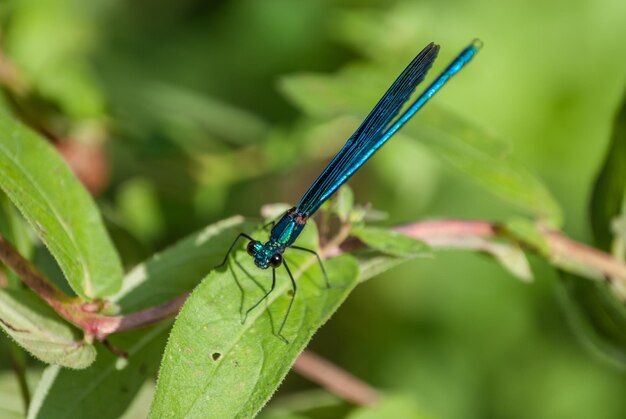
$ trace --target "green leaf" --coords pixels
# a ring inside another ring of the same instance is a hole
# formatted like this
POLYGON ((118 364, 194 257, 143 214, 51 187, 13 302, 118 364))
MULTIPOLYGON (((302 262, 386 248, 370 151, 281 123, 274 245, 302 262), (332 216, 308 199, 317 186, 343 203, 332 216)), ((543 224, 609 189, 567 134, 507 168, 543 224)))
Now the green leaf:
POLYGON ((133 124, 140 124, 137 129, 144 132, 157 132, 168 135, 192 156, 210 147, 216 147, 215 142, 207 141, 207 133, 232 144, 243 145, 257 142, 267 134, 268 128, 267 124, 257 116, 207 95, 199 94, 197 90, 188 89, 175 85, 169 85, 154 81, 146 80, 146 74, 137 74, 136 77, 130 77, 125 80, 126 85, 119 86, 120 92, 114 99, 118 99, 116 104, 123 113, 134 113, 133 124), (133 90, 133 95, 127 95, 128 90, 133 90))
MULTIPOLYGON (((314 256, 292 250, 285 255, 299 286, 293 307, 282 334, 290 341, 286 345, 276 334, 286 312, 290 298, 285 292, 292 287, 283 269, 277 269, 277 286, 266 300, 255 309, 242 325, 242 313, 264 294, 263 289, 268 289, 271 273, 257 269, 249 256, 239 251, 226 269, 213 272, 196 288, 179 315, 168 342, 159 374, 156 393, 150 416, 154 418, 175 417, 250 417, 260 410, 288 372, 291 365, 317 329, 329 318, 356 284, 358 277, 358 267, 354 259, 346 255, 327 261, 325 265, 332 285, 340 288, 324 289, 319 267, 305 268, 316 263, 314 256)), ((301 236, 300 245, 311 247, 312 241, 301 236)), ((309 227, 304 231, 310 236, 314 229, 309 227)))
MULTIPOLYGON (((15 376, 14 372, 0 372, 0 417, 4 419, 22 419, 25 415, 21 391, 17 380, 15 376)), ((41 374, 37 371, 29 370, 31 371, 27 371, 26 378, 27 383, 36 382, 41 374)))
POLYGON ((121 291, 110 299, 119 304, 125 312, 132 312, 164 303, 192 289, 214 268, 221 263, 229 248, 240 232, 250 231, 255 224, 244 220, 242 216, 235 216, 208 226, 184 239, 131 270, 124 279, 124 283, 121 291))
POLYGON ((601 170, 595 182, 590 203, 591 226, 596 244, 603 249, 609 250, 612 243, 613 235, 611 227, 612 221, 618 217, 622 209, 626 195, 626 94, 625 99, 615 121, 611 141, 601 170))
POLYGON ((387 229, 374 227, 359 227, 352 230, 353 235, 361 240, 368 246, 385 254, 402 257, 413 257, 427 255, 431 254, 429 246, 422 241, 413 238, 404 234, 398 233, 387 229))
POLYGON ((23 257, 28 258, 32 257, 33 247, 29 235, 28 229, 16 209, 11 203, 7 196, 0 190, 0 234, 16 248, 23 257))
MULTIPOLYGON (((117 417, 126 410, 143 383, 156 372, 165 344, 164 337, 165 329, 169 330, 169 323, 145 331, 117 335, 110 338, 114 345, 129 352, 129 358, 125 367, 120 369, 119 360, 106 351, 100 351, 97 360, 88 370, 78 371, 51 368, 37 389, 30 410, 31 417, 60 418, 89 417, 95 419, 117 417), (81 393, 68 404, 67 393, 75 394, 76 389, 81 389, 81 393), (102 407, 102 400, 115 400, 115 402, 102 407)), ((160 304, 184 293, 192 288, 216 265, 220 263, 229 247, 239 232, 249 230, 252 224, 237 216, 210 225, 175 244, 132 270, 126 277, 122 291, 114 297, 126 313, 160 304)))
POLYGON ((360 249, 351 253, 357 260, 361 271, 359 282, 364 282, 408 261, 412 258, 388 255, 371 249, 360 249))
POLYGON ((466 174, 492 194, 542 219, 551 226, 558 227, 562 224, 562 214, 558 205, 542 182, 523 167, 511 159, 501 156, 494 155, 469 142, 463 141, 464 133, 451 131, 445 126, 427 125, 427 119, 423 125, 414 124, 408 127, 406 134, 423 142, 450 164, 466 174))
POLYGON ((28 419, 41 418, 116 418, 121 416, 138 393, 144 382, 155 375, 169 328, 169 322, 145 331, 135 332, 110 338, 113 345, 127 349, 129 356, 128 360, 122 362, 107 350, 100 346, 97 361, 87 370, 74 371, 53 366, 47 368, 34 394, 29 410, 28 419))
POLYGON ((343 185, 339 190, 336 197, 332 201, 335 207, 335 210, 340 220, 345 223, 349 221, 351 212, 354 206, 354 195, 352 189, 347 185, 343 185))
MULTIPOLYGON (((144 419, 148 417, 149 411, 154 395, 156 384, 154 379, 148 379, 139 390, 139 392, 126 410, 123 415, 118 418, 123 419, 144 419)), ((160 353, 162 355, 162 349, 160 353)))
POLYGON ((103 225, 99 211, 88 193, 74 176, 54 148, 30 130, 12 120, 9 116, 0 112, 0 186, 22 213, 54 256, 73 290, 84 299, 109 296, 120 289, 122 277, 122 267, 118 256, 103 225))
MULTIPOLYGON (((28 230, 25 223, 7 197, 0 189, 0 235, 15 247, 21 255, 28 259, 31 257, 33 249, 28 230)), ((0 270, 5 276, 7 280, 7 286, 13 288, 18 287, 21 281, 13 271, 0 262, 0 270)))
POLYGON ((88 8, 81 7, 77 0, 56 0, 45 2, 15 2, 15 7, 11 14, 11 25, 7 25, 6 46, 12 59, 26 76, 37 92, 56 103, 66 114, 78 118, 91 118, 101 116, 105 108, 104 99, 85 55, 94 47, 96 9, 101 8, 95 3, 88 8))
MULTIPOLYGON (((429 104, 415 116, 416 121, 409 124, 402 130, 402 134, 419 140, 429 147, 447 162, 468 175, 494 195, 544 219, 553 226, 560 226, 562 219, 561 210, 544 185, 524 168, 507 157, 507 147, 491 134, 468 123, 451 113, 429 104)), ((383 90, 380 71, 367 66, 351 67, 333 76, 311 75, 292 75, 281 80, 281 87, 286 96, 308 114, 317 118, 326 119, 340 115, 349 115, 362 119, 383 90)), ((388 82, 394 76, 385 76, 388 82)))
POLYGON ((520 218, 515 218, 506 222, 504 226, 507 233, 520 240, 531 245, 536 249, 538 253, 549 257, 549 246, 541 232, 538 229, 536 222, 520 218))
POLYGON ((524 251, 517 245, 510 243, 504 243, 493 240, 484 240, 483 243, 478 245, 476 249, 484 251, 492 255, 500 264, 504 268, 515 277, 525 282, 530 282, 533 278, 532 272, 524 251))
MULTIPOLYGON (((364 228, 355 228, 352 233, 371 248, 359 250, 353 254, 358 258, 361 269, 361 282, 373 277, 402 263, 408 257, 431 255, 431 248, 425 243, 404 234, 393 231, 369 227, 364 228)), ((436 244, 439 249, 450 249, 461 248, 467 250, 473 250, 489 254, 497 260, 503 268, 522 281, 532 281, 532 273, 525 254, 519 246, 510 243, 478 237, 466 239, 454 239, 436 244)))
MULTIPOLYGON (((626 308, 623 302, 607 287, 607 283, 591 282, 584 278, 578 276, 562 274, 562 301, 570 322, 578 336, 592 351, 618 365, 626 366, 626 308)), ((590 203, 590 220, 596 246, 609 252, 613 244, 612 227, 619 218, 626 195, 626 102, 625 100, 615 122, 611 143, 603 166, 596 180, 590 203)), ((614 240, 621 241, 618 235, 614 240)))
POLYGON ((626 367, 626 307, 608 288, 604 283, 593 282, 585 278, 563 273, 561 284, 560 300, 570 324, 580 340, 594 353, 614 364, 622 367, 626 367))
POLYGON ((80 369, 88 367, 94 360, 96 354, 93 346, 82 341, 80 332, 62 319, 47 305, 29 290, 0 290, 0 327, 23 348, 37 358, 49 364, 57 364, 69 368, 80 369))

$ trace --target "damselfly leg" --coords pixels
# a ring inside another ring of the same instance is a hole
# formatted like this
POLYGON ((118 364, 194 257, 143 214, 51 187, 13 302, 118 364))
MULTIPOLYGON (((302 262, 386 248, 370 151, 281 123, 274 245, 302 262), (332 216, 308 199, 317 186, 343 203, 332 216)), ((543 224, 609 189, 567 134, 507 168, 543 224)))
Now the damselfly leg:
POLYGON ((290 342, 282 335, 282 331, 289 316, 295 297, 297 288, 295 281, 286 261, 284 259, 283 263, 288 274, 292 286, 292 290, 291 297, 288 308, 282 322, 280 326, 277 334, 279 338, 281 338, 284 342, 288 344, 290 342))
POLYGON ((332 287, 329 281, 328 276, 321 258, 318 253, 310 249, 298 246, 292 245, 290 249, 294 249, 306 252, 314 255, 317 259, 319 265, 323 274, 325 283, 326 289, 337 288, 339 287, 332 287))
POLYGON ((217 264, 217 268, 219 268, 225 265, 227 261, 230 254, 235 247, 239 239, 243 237, 251 241, 255 240, 250 236, 245 233, 239 233, 239 234, 236 238, 231 245, 222 262, 218 265, 217 264))
POLYGON ((249 314, 252 311, 268 297, 272 292, 275 288, 276 282, 276 270, 272 268, 272 281, 271 288, 265 293, 263 297, 259 300, 247 310, 244 317, 242 321, 242 325, 246 321, 249 314))

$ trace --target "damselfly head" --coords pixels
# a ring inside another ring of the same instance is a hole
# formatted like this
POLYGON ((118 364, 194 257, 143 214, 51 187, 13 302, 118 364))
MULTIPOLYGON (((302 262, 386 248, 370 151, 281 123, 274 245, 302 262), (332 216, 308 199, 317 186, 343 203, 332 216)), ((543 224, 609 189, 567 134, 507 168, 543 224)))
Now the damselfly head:
POLYGON ((281 253, 276 253, 272 254, 267 252, 264 248, 262 252, 257 252, 254 256, 254 262, 256 266, 262 269, 266 269, 271 266, 273 268, 278 268, 282 263, 283 259, 281 253))
POLYGON ((252 256, 253 256, 255 265, 262 269, 266 269, 269 267, 277 268, 282 264, 283 260, 281 252, 275 242, 270 241, 265 244, 255 240, 248 242, 247 249, 247 253, 252 256))

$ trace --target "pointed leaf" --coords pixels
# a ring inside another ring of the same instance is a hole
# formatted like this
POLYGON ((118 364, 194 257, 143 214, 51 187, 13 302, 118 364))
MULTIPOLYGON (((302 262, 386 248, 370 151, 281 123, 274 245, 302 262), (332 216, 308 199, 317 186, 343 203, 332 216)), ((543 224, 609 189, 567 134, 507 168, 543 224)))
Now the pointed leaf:
POLYGON ((361 240, 369 247, 389 255, 404 257, 410 257, 421 256, 430 254, 430 249, 428 245, 422 241, 413 238, 406 235, 383 228, 371 227, 360 227, 352 229, 352 234, 361 240))
POLYGON ((612 221, 617 218, 622 210, 626 197, 626 97, 616 118, 611 139, 604 163, 596 180, 590 202, 591 224, 595 240, 598 246, 606 250, 610 249, 613 235, 611 229, 612 221))
POLYGON ((86 298, 104 297, 114 293, 121 287, 122 269, 119 258, 104 227, 98 210, 90 196, 50 144, 25 127, 15 122, 7 115, 0 111, 0 186, 22 213, 55 257, 73 290, 80 296, 86 298))
POLYGON ((210 225, 180 241, 131 270, 125 278, 122 290, 111 299, 116 302, 127 312, 135 311, 161 304, 178 296, 192 289, 205 277, 207 273, 221 263, 229 248, 239 233, 251 230, 255 224, 244 220, 242 216, 235 216, 210 225))
POLYGON ((351 253, 357 260, 359 265, 361 274, 360 275, 359 282, 364 282, 377 276, 412 259, 406 257, 389 255, 370 249, 363 249, 351 253))
POLYGON ((343 185, 339 190, 336 197, 332 202, 334 206, 334 209, 337 215, 342 222, 348 222, 350 218, 350 215, 354 206, 354 194, 351 188, 347 185, 343 185))
POLYGON ((29 290, 0 290, 0 327, 23 348, 37 358, 49 364, 57 364, 69 368, 80 369, 88 367, 95 359, 95 350, 93 346, 83 341, 80 333, 57 315, 54 311, 29 290))
POLYGON ((539 231, 537 223, 526 219, 516 218, 506 222, 504 226, 507 233, 520 240, 533 246, 539 254, 546 256, 550 255, 549 246, 543 234, 539 231))
MULTIPOLYGON (((578 276, 562 274, 562 301, 570 322, 578 336, 590 349, 604 358, 622 367, 626 365, 626 308, 623 301, 612 292, 605 282, 601 283, 591 282, 584 278, 578 276)), ((604 164, 596 180, 590 203, 590 220, 596 246, 609 252, 613 243, 622 241, 619 236, 613 237, 612 227, 619 223, 620 213, 626 210, 623 206, 626 198, 626 100, 624 100, 615 122, 611 141, 604 164)), ((625 255, 615 255, 623 258, 625 255)))
POLYGON ((97 360, 90 368, 79 371, 70 370, 52 366, 46 369, 33 397, 28 414, 28 419, 43 418, 67 419, 76 418, 117 418, 124 412, 137 394, 143 383, 155 374, 170 324, 166 323, 146 331, 136 332, 113 338, 111 343, 127 350, 129 358, 123 362, 101 346, 97 360), (110 403, 102 403, 107 399, 110 403))
POLYGON ((593 282, 585 278, 563 273, 561 285, 560 299, 570 324, 580 340, 594 353, 606 360, 620 367, 626 366, 626 306, 613 295, 604 283, 593 282))
MULTIPOLYGON (((297 356, 311 338, 313 334, 334 312, 356 284, 358 277, 358 266, 351 256, 342 256, 325 262, 331 284, 340 288, 326 289, 314 257, 292 249, 285 254, 298 286, 294 304, 282 334, 290 341, 288 345, 275 335, 286 313, 290 298, 286 291, 292 288, 283 268, 277 270, 277 285, 267 299, 248 315, 242 324, 242 314, 264 294, 263 289, 269 289, 270 272, 258 270, 245 252, 239 252, 228 268, 213 272, 196 288, 179 315, 168 342, 159 374, 156 394, 150 416, 154 418, 177 417, 251 417, 263 406, 279 385, 297 356)), ((297 242, 306 247, 312 247, 310 239, 297 242)))
MULTIPOLYGON (((89 417, 93 419, 117 417, 128 408, 140 387, 156 373, 165 344, 164 336, 169 330, 171 322, 144 331, 110 337, 112 344, 130 353, 126 366, 120 368, 118 359, 107 351, 100 351, 96 362, 87 370, 81 371, 53 368, 47 369, 46 378, 38 385, 29 413, 31 418, 62 418, 89 417), (80 389, 81 393, 68 402, 67 395, 73 389, 80 389), (117 402, 102 406, 102 400, 113 400, 117 402)), ((251 225, 238 215, 208 226, 166 249, 135 268, 126 277, 123 290, 114 298, 125 312, 129 312, 163 303, 190 290, 215 266, 220 263, 229 247, 239 232, 249 230, 251 225)))

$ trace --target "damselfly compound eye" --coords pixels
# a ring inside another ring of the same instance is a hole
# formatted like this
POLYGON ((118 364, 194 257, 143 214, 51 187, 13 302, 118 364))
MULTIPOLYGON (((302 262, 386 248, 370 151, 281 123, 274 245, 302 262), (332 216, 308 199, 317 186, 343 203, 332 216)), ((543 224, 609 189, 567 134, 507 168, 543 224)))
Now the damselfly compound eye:
POLYGON ((247 253, 252 256, 255 256, 257 252, 257 244, 260 242, 256 241, 250 241, 247 246, 247 253))
POLYGON ((279 254, 274 254, 270 259, 270 265, 274 268, 275 268, 279 267, 282 263, 282 256, 279 254))

